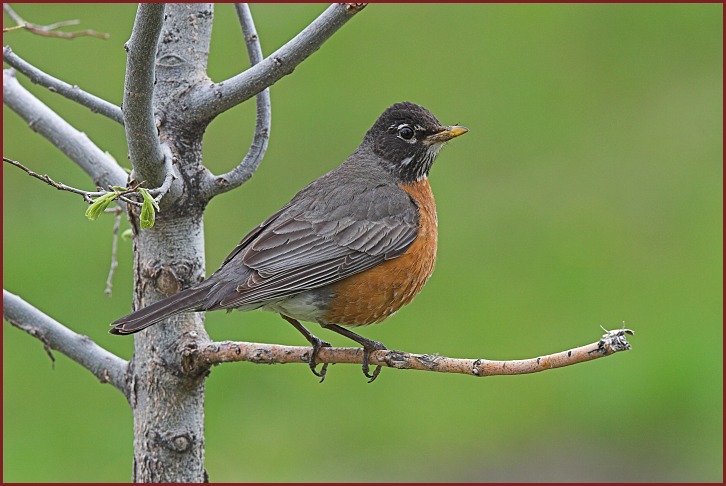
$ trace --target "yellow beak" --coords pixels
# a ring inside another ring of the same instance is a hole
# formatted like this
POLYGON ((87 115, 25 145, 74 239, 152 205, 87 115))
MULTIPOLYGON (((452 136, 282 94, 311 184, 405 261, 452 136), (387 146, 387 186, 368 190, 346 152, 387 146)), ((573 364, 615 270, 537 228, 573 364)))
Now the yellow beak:
POLYGON ((464 134, 468 132, 468 128, 461 126, 448 126, 443 128, 443 130, 439 132, 426 137, 425 141, 430 144, 437 143, 442 143, 464 134))

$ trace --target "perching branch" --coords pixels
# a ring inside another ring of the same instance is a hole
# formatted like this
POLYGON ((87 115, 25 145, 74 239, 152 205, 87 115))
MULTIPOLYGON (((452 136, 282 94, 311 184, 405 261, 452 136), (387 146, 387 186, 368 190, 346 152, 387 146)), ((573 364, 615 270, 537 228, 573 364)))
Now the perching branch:
POLYGON ((110 185, 125 185, 127 178, 127 174, 108 153, 102 151, 83 133, 77 130, 19 84, 12 69, 3 69, 3 102, 28 123, 29 127, 47 139, 73 161, 85 172, 90 176, 96 186, 103 187, 110 185))
POLYGON ((99 346, 86 336, 75 333, 17 296, 3 289, 3 316, 11 324, 43 342, 50 349, 57 350, 72 359, 91 372, 103 383, 109 383, 126 395, 125 373, 127 368, 127 362, 99 346))
POLYGON ((71 39, 82 36, 90 36, 105 39, 111 37, 106 33, 100 33, 90 29, 86 29, 81 31, 69 32, 58 31, 59 28, 73 25, 77 25, 81 22, 77 19, 58 22, 44 26, 32 23, 26 21, 11 8, 9 4, 3 2, 3 10, 16 22, 16 26, 7 28, 3 28, 3 32, 6 32, 19 29, 26 29, 36 34, 48 37, 53 37, 71 39))
POLYGON ((57 93, 91 110, 92 112, 101 114, 123 125, 123 114, 120 107, 84 91, 75 85, 71 85, 54 77, 47 74, 16 55, 9 46, 5 46, 3 50, 3 58, 6 63, 29 78, 31 82, 47 88, 52 92, 57 93))
POLYGON ((245 101, 292 72, 303 61, 314 52, 341 27, 367 5, 362 3, 349 3, 347 4, 333 4, 328 8, 315 20, 291 40, 264 60, 241 73, 225 81, 198 87, 190 95, 192 115, 198 121, 208 121, 232 107, 245 101))
MULTIPOLYGON (((447 373, 456 373, 477 376, 512 375, 533 373, 576 364, 610 355, 620 351, 629 350, 631 346, 626 339, 626 334, 634 334, 630 329, 621 329, 606 332, 598 342, 557 353, 528 359, 503 361, 482 359, 463 359, 424 354, 414 354, 393 350, 385 350, 370 352, 370 364, 402 369, 409 369, 447 373)), ((225 342, 212 342, 198 349, 186 350, 186 365, 190 370, 197 366, 202 368, 226 362, 245 361, 261 364, 308 363, 311 347, 224 341, 225 342)), ((362 364, 363 353, 362 348, 341 348, 325 347, 320 349, 318 356, 318 363, 339 363, 362 364)))
POLYGON ((153 101, 156 56, 159 37, 163 22, 165 5, 142 3, 138 8, 131 37, 124 47, 128 53, 125 78, 123 104, 123 113, 130 159, 134 168, 134 176, 148 181, 154 186, 161 185, 166 175, 163 155, 156 124, 153 101))
MULTIPOLYGON (((256 120, 254 136, 248 152, 239 165, 227 173, 217 176, 213 176, 208 179, 208 186, 205 191, 209 199, 214 196, 238 187, 251 178, 259 166, 265 154, 269 141, 271 121, 271 109, 269 88, 265 88, 256 96, 256 120)), ((263 58, 261 46, 248 5, 244 4, 235 4, 236 11, 241 25, 251 65, 253 66, 261 62, 263 58)))

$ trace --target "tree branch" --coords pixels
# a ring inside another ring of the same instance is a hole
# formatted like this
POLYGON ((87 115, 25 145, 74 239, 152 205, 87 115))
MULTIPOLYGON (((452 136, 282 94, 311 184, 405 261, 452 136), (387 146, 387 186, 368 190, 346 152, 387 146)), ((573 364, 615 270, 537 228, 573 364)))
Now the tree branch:
POLYGON ((190 95, 192 115, 197 121, 210 120, 232 107, 245 101, 290 73, 303 61, 315 51, 354 15, 364 8, 366 4, 357 3, 333 4, 328 8, 315 20, 291 40, 264 60, 241 73, 225 81, 198 87, 190 95))
POLYGON ((155 64, 158 43, 164 17, 165 4, 147 4, 141 3, 138 8, 131 36, 124 47, 128 53, 125 78, 123 105, 123 112, 130 159, 134 169, 134 175, 137 179, 149 181, 152 186, 159 186, 164 181, 166 174, 163 154, 156 125, 153 100, 155 77, 155 64))
MULTIPOLYGON (((402 369, 409 369, 447 373, 455 373, 476 376, 512 375, 533 373, 576 364, 610 355, 620 351, 629 350, 631 346, 626 339, 626 334, 634 334, 630 329, 621 329, 606 332, 600 340, 594 343, 553 354, 528 359, 503 361, 482 359, 462 359, 424 354, 414 354, 393 350, 385 350, 370 352, 370 364, 402 369)), ((311 347, 224 341, 210 343, 197 349, 189 349, 185 351, 186 369, 202 368, 226 362, 245 361, 261 364, 308 363, 311 347)), ((362 364, 363 353, 362 348, 331 348, 325 347, 320 349, 318 356, 318 363, 339 363, 362 364)))
POLYGON ((3 314, 5 319, 14 326, 39 339, 48 348, 59 351, 91 372, 103 383, 109 383, 126 395, 125 373, 127 368, 127 362, 99 346, 86 336, 75 333, 15 295, 3 289, 3 314))
POLYGON ((31 82, 47 88, 52 92, 57 93, 89 109, 94 113, 98 113, 111 119, 123 125, 123 114, 120 107, 84 91, 75 85, 71 85, 54 77, 47 74, 16 55, 9 46, 5 46, 3 50, 3 58, 6 63, 29 78, 31 82))
POLYGON ((77 19, 57 22, 46 26, 31 23, 26 21, 12 9, 8 3, 3 3, 3 9, 18 25, 14 27, 7 28, 3 28, 3 32, 6 32, 22 28, 30 31, 36 34, 48 37, 56 37, 60 38, 71 39, 82 36, 90 36, 105 39, 111 37, 106 33, 100 33, 90 29, 86 29, 81 31, 69 32, 58 31, 59 28, 73 25, 77 25, 81 22, 77 19))
POLYGON ((93 197, 98 197, 106 193, 104 191, 90 192, 75 188, 55 181, 47 175, 41 175, 24 166, 23 164, 3 156, 3 161, 21 169, 31 176, 42 181, 51 186, 59 190, 70 192, 81 195, 86 203, 91 204, 93 197))
MULTIPOLYGON (((256 96, 256 120, 254 136, 249 150, 239 165, 227 173, 217 176, 212 176, 207 180, 211 183, 204 191, 208 199, 238 187, 250 179, 259 166, 265 154, 269 141, 271 121, 271 109, 269 88, 265 88, 256 96)), ((244 4, 235 4, 236 11, 241 25, 251 65, 253 66, 261 62, 263 58, 261 46, 248 5, 244 4)))
POLYGON ((20 85, 16 78, 12 69, 3 69, 3 102, 28 123, 29 127, 47 139, 91 177, 96 186, 103 187, 110 185, 125 186, 127 179, 127 174, 108 153, 103 152, 83 133, 77 130, 20 85))
POLYGON ((107 278, 106 285, 104 292, 108 297, 112 297, 113 276, 115 271, 118 266, 117 252, 119 233, 122 212, 120 207, 117 206, 114 210, 115 214, 114 225, 112 231, 112 245, 110 269, 107 278))
POLYGON ((172 182, 177 178, 174 172, 173 165, 175 161, 171 148, 167 144, 162 144, 161 148, 164 159, 164 171, 165 173, 163 183, 157 188, 149 189, 149 194, 153 196, 158 204, 161 200, 171 189, 172 182))
MULTIPOLYGON (((51 186, 59 190, 70 192, 81 195, 86 203, 92 204, 94 198, 106 195, 112 193, 116 195, 115 200, 141 207, 143 203, 129 199, 126 195, 135 194, 141 198, 139 190, 143 184, 133 179, 125 189, 109 185, 108 190, 90 191, 81 190, 53 180, 47 175, 41 175, 35 172, 18 162, 7 157, 3 156, 3 161, 21 169, 31 176, 42 181, 51 186)), ((148 189, 148 193, 155 198, 157 205, 165 195, 169 192, 172 183, 176 176, 169 166, 163 183, 160 187, 152 189, 148 189)), ((171 160, 171 154, 167 160, 171 160)))

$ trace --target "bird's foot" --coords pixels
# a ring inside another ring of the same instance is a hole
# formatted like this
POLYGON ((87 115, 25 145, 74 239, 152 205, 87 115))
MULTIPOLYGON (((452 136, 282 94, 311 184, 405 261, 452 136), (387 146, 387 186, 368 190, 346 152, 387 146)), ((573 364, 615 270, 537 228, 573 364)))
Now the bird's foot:
POLYGON ((303 334, 312 347, 312 352, 310 355, 308 363, 313 374, 321 378, 320 383, 324 381, 327 370, 328 363, 324 363, 319 373, 316 370, 318 353, 322 347, 331 347, 331 344, 322 340, 308 331, 299 321, 283 314, 280 314, 282 318, 289 322, 291 324, 302 334, 303 334))
POLYGON ((369 379, 368 383, 373 382, 380 373, 382 366, 378 364, 372 374, 369 373, 369 356, 371 352, 379 350, 386 350, 387 348, 382 343, 374 341, 369 341, 369 343, 364 344, 363 351, 363 355, 362 370, 365 376, 369 379))
POLYGON ((363 353, 362 370, 365 376, 369 379, 369 383, 373 382, 379 374, 382 366, 378 365, 371 375, 369 372, 369 356, 371 352, 381 350, 387 350, 386 346, 379 342, 368 339, 338 325, 334 324, 323 324, 324 327, 346 337, 353 340, 363 346, 363 353))
POLYGON ((324 381, 329 363, 324 363, 320 371, 321 372, 316 371, 318 354, 321 348, 326 347, 331 347, 331 344, 318 338, 314 336, 312 337, 315 339, 311 339, 310 343, 313 349, 309 359, 309 365, 312 372, 317 376, 321 378, 320 383, 324 381))

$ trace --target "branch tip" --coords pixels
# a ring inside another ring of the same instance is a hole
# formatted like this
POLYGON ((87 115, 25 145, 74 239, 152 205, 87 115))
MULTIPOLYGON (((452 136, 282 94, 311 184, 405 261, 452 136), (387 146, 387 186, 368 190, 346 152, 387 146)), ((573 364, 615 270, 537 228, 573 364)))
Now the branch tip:
POLYGON ((66 32, 58 31, 58 28, 80 24, 80 20, 76 19, 56 22, 48 25, 41 25, 29 22, 25 20, 11 8, 8 3, 3 3, 3 9, 17 25, 13 27, 3 28, 3 33, 19 29, 25 29, 35 34, 50 37, 72 39, 82 36, 89 36, 103 39, 107 39, 111 36, 107 33, 102 33, 89 29, 71 32, 66 32))
POLYGON ((599 347, 605 350, 609 354, 620 351, 631 350, 631 345, 627 340, 626 335, 634 335, 634 331, 623 328, 621 329, 608 331, 604 334, 599 342, 599 347))
POLYGON ((343 3, 339 4, 345 6, 347 11, 354 11, 355 13, 359 12, 365 8, 368 4, 366 3, 343 3))

